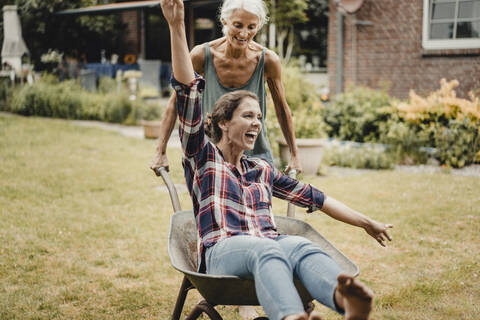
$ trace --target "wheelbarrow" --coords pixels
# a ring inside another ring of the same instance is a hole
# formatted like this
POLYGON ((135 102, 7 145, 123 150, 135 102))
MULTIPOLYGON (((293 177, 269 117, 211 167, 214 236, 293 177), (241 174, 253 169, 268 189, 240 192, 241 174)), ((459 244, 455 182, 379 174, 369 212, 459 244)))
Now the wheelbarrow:
MULTIPOLYGON (((166 185, 169 192, 174 212, 171 218, 168 239, 168 253, 173 267, 184 274, 184 276, 171 319, 179 320, 189 290, 196 288, 203 298, 193 309, 185 320, 195 320, 204 313, 212 320, 224 320, 214 307, 218 305, 241 305, 258 306, 259 304, 255 291, 254 280, 242 279, 236 276, 228 276, 210 275, 197 272, 197 232, 193 211, 182 211, 175 186, 165 168, 159 168, 158 172, 166 185)), ((281 234, 294 235, 302 235, 318 245, 347 273, 356 277, 359 273, 359 268, 309 224, 295 218, 282 216, 275 216, 275 220, 278 230, 281 234)), ((297 278, 294 282, 306 310, 313 310, 312 297, 297 278)), ((291 216, 292 212, 290 207, 289 211, 291 216)))

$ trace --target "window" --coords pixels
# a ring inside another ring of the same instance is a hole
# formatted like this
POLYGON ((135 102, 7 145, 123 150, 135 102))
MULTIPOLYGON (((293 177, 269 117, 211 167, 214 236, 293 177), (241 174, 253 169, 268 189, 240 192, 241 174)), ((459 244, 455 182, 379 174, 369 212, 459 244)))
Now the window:
POLYGON ((480 48, 480 0, 424 0, 423 31, 423 37, 422 44, 425 49, 459 49, 480 48))

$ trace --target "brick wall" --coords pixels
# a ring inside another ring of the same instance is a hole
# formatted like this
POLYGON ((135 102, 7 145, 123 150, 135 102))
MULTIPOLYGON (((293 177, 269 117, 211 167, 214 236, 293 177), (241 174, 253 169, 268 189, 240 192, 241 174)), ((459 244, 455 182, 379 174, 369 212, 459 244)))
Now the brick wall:
MULTIPOLYGON (((362 21, 370 21, 373 25, 353 25, 354 17, 350 15, 344 17, 344 50, 343 65, 344 69, 343 78, 344 87, 350 82, 375 88, 379 88, 390 85, 390 95, 401 98, 406 98, 410 89, 415 89, 417 93, 423 94, 438 89, 440 79, 444 77, 448 80, 456 79, 461 83, 457 90, 457 95, 465 97, 471 89, 480 89, 480 49, 448 50, 426 50, 422 49, 423 5, 423 0, 366 0, 363 6, 356 14, 356 19, 362 21)), ((334 1, 330 1, 328 43, 328 68, 330 92, 336 93, 336 49, 337 15, 334 1)))
POLYGON ((140 45, 139 40, 140 42, 139 23, 139 15, 137 11, 132 10, 130 11, 122 11, 121 15, 123 23, 126 24, 126 28, 125 33, 123 38, 125 49, 125 53, 129 53, 138 54, 140 50, 140 45))

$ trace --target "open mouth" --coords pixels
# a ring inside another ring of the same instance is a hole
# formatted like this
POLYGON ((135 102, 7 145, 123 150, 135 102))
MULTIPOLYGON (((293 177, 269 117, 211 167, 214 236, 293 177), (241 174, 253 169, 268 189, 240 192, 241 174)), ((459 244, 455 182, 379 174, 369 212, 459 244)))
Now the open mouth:
POLYGON ((235 39, 236 40, 242 43, 248 42, 247 41, 247 39, 240 39, 236 37, 234 37, 235 39))
POLYGON ((250 131, 245 134, 245 135, 247 139, 248 142, 253 142, 255 141, 258 134, 256 131, 250 131))

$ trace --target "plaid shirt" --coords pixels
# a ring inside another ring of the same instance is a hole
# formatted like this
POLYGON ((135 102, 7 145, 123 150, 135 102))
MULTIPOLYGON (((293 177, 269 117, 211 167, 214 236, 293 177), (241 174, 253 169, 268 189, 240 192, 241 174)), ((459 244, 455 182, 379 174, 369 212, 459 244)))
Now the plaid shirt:
POLYGON ((193 203, 193 210, 198 231, 199 272, 204 272, 204 250, 222 239, 237 235, 249 235, 261 237, 275 238, 279 235, 274 220, 272 212, 272 195, 289 201, 301 207, 306 207, 310 212, 322 207, 324 199, 324 194, 313 186, 300 182, 285 175, 262 159, 242 157, 241 162, 244 173, 240 173, 234 165, 225 161, 221 151, 216 145, 209 141, 205 133, 202 115, 201 96, 206 81, 198 75, 190 85, 184 85, 172 78, 172 85, 176 91, 178 115, 180 120, 179 133, 184 155, 183 164, 186 181, 193 203))

